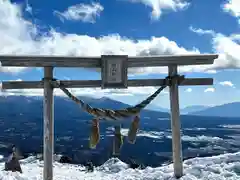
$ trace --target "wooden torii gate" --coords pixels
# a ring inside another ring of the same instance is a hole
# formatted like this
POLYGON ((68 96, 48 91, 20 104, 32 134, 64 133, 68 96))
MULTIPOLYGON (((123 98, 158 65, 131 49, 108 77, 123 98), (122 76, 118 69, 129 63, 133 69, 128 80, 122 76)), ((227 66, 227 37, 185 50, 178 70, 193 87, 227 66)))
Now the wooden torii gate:
MULTIPOLYGON (((44 171, 43 175, 44 180, 53 180, 53 164, 54 142, 54 112, 53 89, 59 86, 51 84, 48 80, 53 80, 53 71, 54 67, 71 67, 94 68, 100 68, 102 73, 102 80, 80 80, 62 81, 66 88, 89 88, 93 87, 112 88, 126 88, 130 86, 161 86, 168 82, 164 81, 164 79, 136 79, 128 80, 127 73, 128 68, 139 67, 145 67, 168 66, 168 76, 173 76, 178 75, 177 68, 178 66, 189 65, 196 65, 213 64, 214 59, 218 58, 218 55, 212 54, 205 54, 201 55, 185 55, 163 56, 131 57, 126 56, 128 55, 103 55, 100 57, 76 57, 42 56, 0 56, 0 61, 2 66, 27 67, 44 67, 44 79, 41 81, 8 81, 2 81, 2 89, 25 89, 44 88, 44 141, 44 171)), ((172 135, 172 145, 174 174, 176 178, 180 178, 183 174, 183 164, 180 128, 179 100, 178 85, 213 85, 213 78, 185 78, 181 84, 179 83, 178 79, 173 79, 169 85, 170 95, 171 121, 172 135)))

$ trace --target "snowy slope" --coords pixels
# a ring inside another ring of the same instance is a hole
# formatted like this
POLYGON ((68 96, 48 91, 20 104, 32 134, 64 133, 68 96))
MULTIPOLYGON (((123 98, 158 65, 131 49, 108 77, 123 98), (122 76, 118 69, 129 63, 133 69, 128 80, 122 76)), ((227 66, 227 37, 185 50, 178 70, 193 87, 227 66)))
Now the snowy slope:
MULTIPOLYGON (((97 167, 95 172, 91 173, 86 173, 84 170, 85 168, 81 166, 56 163, 54 165, 54 180, 94 180, 96 179, 101 180, 158 180, 174 180, 173 176, 173 172, 172 165, 168 165, 156 168, 152 168, 148 167, 143 170, 129 169, 126 164, 117 159, 109 159, 106 163, 99 167, 97 167)), ((197 158, 191 159, 184 161, 184 171, 185 175, 180 179, 182 180, 235 180, 240 179, 240 152, 232 154, 226 154, 213 157, 201 158, 197 158)), ((0 180, 38 180, 42 179, 43 162, 37 160, 32 157, 26 159, 21 161, 22 164, 23 174, 1 171, 0 174, 0 180)), ((3 168, 3 164, 0 164, 0 168, 3 168)))

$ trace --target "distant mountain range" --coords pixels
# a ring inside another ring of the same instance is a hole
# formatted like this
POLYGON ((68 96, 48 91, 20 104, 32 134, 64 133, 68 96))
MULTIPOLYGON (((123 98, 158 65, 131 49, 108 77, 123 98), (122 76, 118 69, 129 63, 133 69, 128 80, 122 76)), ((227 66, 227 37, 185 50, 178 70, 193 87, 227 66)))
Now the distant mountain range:
MULTIPOLYGON (((27 113, 38 114, 42 115, 43 108, 42 97, 13 96, 0 96, 0 114, 6 112, 11 113, 14 117, 14 114, 22 114, 27 113)), ((235 102, 233 103, 225 104, 213 107, 204 106, 198 105, 191 106, 180 109, 181 114, 199 116, 205 116, 228 117, 240 117, 240 102, 235 102)), ((61 117, 63 116, 69 117, 69 116, 73 117, 73 115, 79 117, 86 119, 87 118, 91 118, 91 116, 81 110, 78 105, 77 105, 68 98, 60 97, 56 96, 54 101, 55 105, 55 111, 58 112, 64 112, 64 115, 61 113, 61 117)), ((113 109, 120 109, 125 108, 131 106, 121 102, 104 97, 105 98, 95 99, 95 98, 80 96, 82 97, 78 97, 83 100, 89 104, 94 107, 108 108, 113 109)), ((169 109, 157 106, 158 105, 150 104, 140 113, 145 117, 157 118, 160 117, 169 117, 169 109)), ((55 112, 56 116, 59 116, 55 112)))
MULTIPOLYGON (((214 117, 212 116, 219 117, 240 117, 240 102, 236 102, 232 103, 224 104, 212 107, 206 106, 196 105, 190 106, 180 109, 180 113, 183 115, 187 115, 202 116, 207 116, 214 117)), ((155 105, 149 105, 148 108, 152 110, 164 112, 169 112, 169 109, 162 108, 155 105)))
MULTIPOLYGON (((8 115, 24 114, 41 115, 42 117, 43 109, 42 97, 15 96, 0 96, 0 116, 7 112, 8 115)), ((69 99, 64 97, 59 97, 54 97, 54 101, 55 117, 59 115, 61 118, 66 116, 66 118, 70 117, 75 118, 73 117, 79 118, 88 119, 93 117, 82 111, 80 107, 76 103, 69 99)), ((83 97, 79 97, 79 98, 93 107, 111 109, 121 109, 125 108, 130 107, 130 105, 104 97, 105 98, 96 99, 89 97, 83 97)), ((150 117, 154 118, 163 117, 169 117, 169 113, 150 110, 145 109, 140 113, 145 117, 150 117)))
POLYGON ((211 107, 199 105, 194 105, 192 106, 188 106, 180 110, 181 112, 181 114, 192 114, 192 113, 204 110, 211 107))
POLYGON ((169 109, 158 106, 153 104, 149 104, 146 108, 147 109, 156 111, 165 112, 169 113, 169 109))
POLYGON ((188 113, 192 115, 203 116, 207 116, 228 117, 240 117, 240 102, 233 102, 235 103, 230 103, 216 106, 212 107, 206 108, 202 110, 197 111, 190 113, 188 113))
MULTIPOLYGON (((208 106, 194 105, 192 106, 190 106, 180 109, 180 113, 183 114, 192 114, 190 113, 196 112, 207 109, 208 108, 209 108, 208 106)), ((170 111, 169 109, 158 106, 157 105, 149 104, 146 108, 150 110, 158 111, 162 112, 166 112, 169 113, 170 111)))

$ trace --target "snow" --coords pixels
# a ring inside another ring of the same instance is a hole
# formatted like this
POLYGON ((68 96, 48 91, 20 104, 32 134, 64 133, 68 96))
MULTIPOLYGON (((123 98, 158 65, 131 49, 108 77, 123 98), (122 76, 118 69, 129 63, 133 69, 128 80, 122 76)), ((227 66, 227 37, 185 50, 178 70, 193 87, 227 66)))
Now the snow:
MULTIPOLYGON (((157 180, 174 180, 173 173, 173 169, 172 164, 159 167, 155 168, 148 167, 142 170, 136 169, 132 169, 128 168, 127 164, 117 159, 110 159, 101 166, 96 168, 94 172, 90 173, 84 172, 85 168, 82 166, 66 164, 61 164, 57 162, 54 163, 54 180, 92 180, 96 179, 101 180, 157 180)), ((195 158, 184 161, 184 176, 180 179, 182 180, 235 180, 240 179, 240 152, 236 153, 228 154, 223 154, 218 156, 201 158, 195 158)), ((10 172, 0 171, 0 180, 42 180, 43 162, 38 160, 34 157, 30 157, 21 161, 23 171, 23 175, 17 172, 10 172)), ((0 163, 0 168, 3 168, 4 164, 0 163)))
POLYGON ((219 125, 219 127, 225 128, 234 129, 237 128, 235 129, 240 128, 240 125, 234 125, 228 124, 230 125, 219 125))
MULTIPOLYGON (((182 141, 189 142, 207 142, 212 143, 224 141, 224 139, 219 137, 208 136, 202 135, 193 136, 185 135, 182 132, 182 138, 181 136, 182 141)), ((137 136, 138 137, 146 137, 156 139, 161 139, 165 138, 172 139, 172 137, 171 133, 160 131, 159 132, 155 131, 147 131, 139 130, 137 136)), ((124 136, 127 136, 129 129, 122 128, 121 130, 121 134, 124 136)), ((110 130, 108 131, 107 132, 108 136, 113 136, 113 135, 112 131, 115 130, 111 127, 106 129, 110 130)))
POLYGON ((198 142, 210 142, 223 141, 223 139, 218 137, 214 137, 202 135, 194 137, 185 135, 183 135, 182 138, 183 141, 198 142))
MULTIPOLYGON (((147 137, 155 139, 162 139, 164 136, 164 132, 151 131, 147 131, 139 130, 137 134, 138 137, 147 137)), ((123 136, 127 136, 128 134, 129 129, 123 128, 121 128, 121 133, 123 136)), ((106 128, 110 131, 106 133, 112 133, 106 136, 113 136, 112 132, 115 130, 111 127, 108 127, 110 128, 106 128)))

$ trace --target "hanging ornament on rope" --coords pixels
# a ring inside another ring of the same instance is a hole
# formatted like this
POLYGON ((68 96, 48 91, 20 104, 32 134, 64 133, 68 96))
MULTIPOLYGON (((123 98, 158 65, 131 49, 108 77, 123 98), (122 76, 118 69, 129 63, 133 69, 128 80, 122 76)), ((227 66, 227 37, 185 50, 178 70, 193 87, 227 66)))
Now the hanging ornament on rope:
POLYGON ((139 115, 137 116, 135 116, 134 119, 131 124, 128 132, 128 142, 132 144, 134 144, 136 140, 137 132, 138 132, 140 119, 139 115))
POLYGON ((121 133, 121 125, 117 125, 119 126, 115 126, 114 128, 114 132, 113 147, 113 156, 118 156, 120 155, 120 151, 123 144, 123 137, 121 133))
POLYGON ((94 119, 93 118, 92 123, 90 138, 89 145, 91 149, 95 149, 97 144, 99 143, 100 137, 99 121, 98 119, 94 119))

